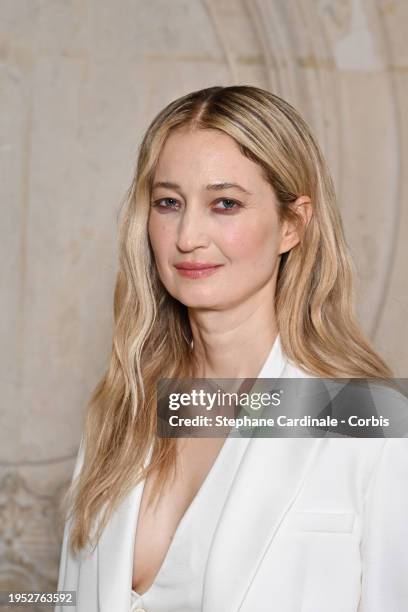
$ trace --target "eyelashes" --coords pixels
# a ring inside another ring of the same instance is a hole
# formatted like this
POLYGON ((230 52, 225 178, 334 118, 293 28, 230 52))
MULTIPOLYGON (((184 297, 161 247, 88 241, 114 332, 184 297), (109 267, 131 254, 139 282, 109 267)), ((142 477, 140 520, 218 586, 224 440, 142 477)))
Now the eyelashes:
MULTIPOLYGON (((243 207, 241 203, 236 200, 229 198, 221 198, 215 202, 218 204, 227 203, 227 207, 218 207, 214 206, 213 209, 222 214, 237 210, 243 207)), ((161 198, 151 203, 153 205, 151 206, 163 211, 168 210, 178 210, 177 205, 177 201, 173 198, 161 198), (172 202, 173 204, 169 206, 160 204, 163 202, 172 202)))

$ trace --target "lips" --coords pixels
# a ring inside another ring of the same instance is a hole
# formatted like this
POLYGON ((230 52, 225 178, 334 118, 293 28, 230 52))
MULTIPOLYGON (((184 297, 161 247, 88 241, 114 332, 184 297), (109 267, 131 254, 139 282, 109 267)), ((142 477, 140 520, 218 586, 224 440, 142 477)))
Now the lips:
POLYGON ((176 269, 187 270, 202 270, 214 268, 218 267, 223 264, 216 264, 204 262, 181 262, 183 263, 175 264, 176 269))
POLYGON ((217 272, 224 264, 215 264, 208 262, 181 262, 175 265, 179 275, 185 278, 192 279, 202 279, 211 276, 217 272))

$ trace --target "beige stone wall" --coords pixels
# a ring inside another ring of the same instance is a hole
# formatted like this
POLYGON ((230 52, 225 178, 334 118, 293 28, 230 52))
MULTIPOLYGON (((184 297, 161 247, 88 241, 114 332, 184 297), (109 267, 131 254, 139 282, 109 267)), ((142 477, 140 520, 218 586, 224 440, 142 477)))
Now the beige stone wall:
POLYGON ((267 88, 296 105, 313 127, 332 167, 347 235, 359 275, 358 307, 363 327, 400 376, 408 376, 407 275, 407 195, 408 101, 408 3, 401 0, 120 0, 0 0, 1 234, 1 323, 0 504, 0 589, 49 589, 55 586, 61 533, 54 508, 70 477, 80 434, 85 404, 107 361, 112 327, 112 297, 116 265, 116 214, 131 178, 140 136, 155 113, 172 99, 194 89, 217 84, 249 83, 267 88))

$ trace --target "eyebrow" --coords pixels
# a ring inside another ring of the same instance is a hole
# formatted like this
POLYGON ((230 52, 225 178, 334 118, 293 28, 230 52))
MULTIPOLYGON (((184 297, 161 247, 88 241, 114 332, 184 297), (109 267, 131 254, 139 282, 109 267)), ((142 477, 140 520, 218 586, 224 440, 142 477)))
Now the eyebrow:
MULTIPOLYGON (((206 187, 207 190, 213 190, 217 191, 235 188, 249 195, 254 195, 243 187, 236 183, 226 182, 219 182, 221 183, 209 184, 206 187)), ((168 181, 160 181, 153 184, 153 189, 161 187, 172 189, 180 191, 181 188, 179 184, 168 181)))

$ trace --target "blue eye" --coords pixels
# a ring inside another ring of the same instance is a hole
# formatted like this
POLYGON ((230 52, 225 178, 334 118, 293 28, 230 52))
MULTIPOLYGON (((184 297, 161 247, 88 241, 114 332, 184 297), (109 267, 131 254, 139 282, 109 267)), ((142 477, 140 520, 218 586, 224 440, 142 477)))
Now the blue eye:
POLYGON ((221 200, 220 199, 218 203, 228 203, 228 206, 217 210, 227 211, 228 210, 234 210, 233 205, 235 208, 239 208, 241 206, 237 201, 225 198, 221 200))

